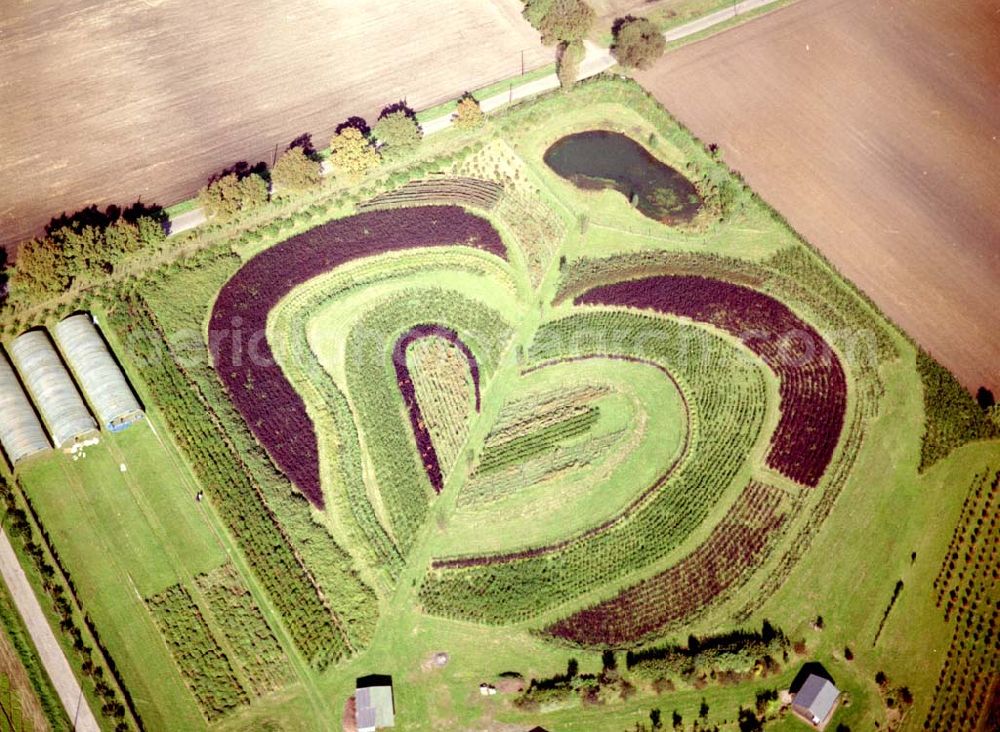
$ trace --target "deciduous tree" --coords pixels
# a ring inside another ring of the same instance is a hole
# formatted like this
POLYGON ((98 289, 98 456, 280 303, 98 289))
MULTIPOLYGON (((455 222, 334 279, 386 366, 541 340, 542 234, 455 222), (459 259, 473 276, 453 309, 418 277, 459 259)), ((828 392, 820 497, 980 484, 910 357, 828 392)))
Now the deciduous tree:
POLYGON ((565 89, 573 86, 579 74, 580 64, 585 55, 585 49, 583 43, 578 41, 564 43, 559 46, 557 57, 557 74, 561 87, 565 89))
POLYGON ((526 0, 524 12, 524 16, 541 34, 542 42, 549 45, 565 42, 582 41, 590 31, 596 18, 594 10, 583 0, 526 0))
POLYGON ((484 122, 484 115, 478 102, 471 94, 467 94, 459 99, 455 113, 453 117, 454 124, 457 128, 464 129, 472 129, 481 126, 484 122))
POLYGON ((620 65, 630 68, 645 69, 662 56, 666 46, 665 37, 649 18, 637 18, 629 16, 615 22, 613 29, 614 40, 610 51, 620 65))
POLYGON ((305 190, 317 186, 322 180, 320 163, 313 159, 299 146, 290 148, 279 158, 271 172, 272 183, 278 190, 305 190))
POLYGON ((373 130, 373 135, 381 145, 380 149, 386 153, 394 155, 407 152, 417 147, 422 139, 422 132, 411 110, 399 105, 395 105, 384 110, 373 130))
POLYGON ((268 184, 258 173, 250 173, 244 176, 234 173, 229 173, 213 181, 199 192, 198 201, 208 215, 224 219, 259 207, 268 201, 268 184))
POLYGON ((380 163, 380 157, 378 152, 361 130, 353 126, 348 126, 340 130, 332 139, 330 162, 337 175, 353 179, 359 179, 380 163))

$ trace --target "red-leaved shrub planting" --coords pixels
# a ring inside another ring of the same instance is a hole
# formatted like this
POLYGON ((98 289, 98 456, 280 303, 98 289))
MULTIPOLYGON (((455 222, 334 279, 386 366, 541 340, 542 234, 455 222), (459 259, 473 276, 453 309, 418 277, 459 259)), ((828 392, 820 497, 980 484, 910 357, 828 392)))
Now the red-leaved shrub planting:
POLYGON ((771 533, 781 526, 785 517, 778 513, 781 497, 780 490, 751 481, 707 539, 690 554, 668 569, 622 591, 615 597, 573 614, 545 629, 548 635, 580 645, 619 647, 633 643, 700 612, 749 573, 760 561, 771 533))
POLYGON ((430 206, 367 213, 332 222, 299 235, 261 253, 247 262, 221 289, 210 319, 209 344, 217 372, 239 412, 276 464, 315 506, 322 508, 324 504, 319 475, 317 438, 303 401, 278 366, 264 335, 268 312, 295 287, 346 262, 378 254, 414 248, 454 245, 472 246, 504 258, 505 250, 499 235, 489 222, 454 206, 430 206))
POLYGON ((832 457, 843 426, 846 407, 846 379, 841 363, 817 331, 799 318, 784 304, 757 290, 719 280, 693 276, 656 276, 593 288, 576 299, 577 304, 619 305, 686 317, 713 325, 737 337, 775 372, 780 382, 780 420, 772 437, 767 464, 791 479, 808 486, 817 485, 832 457))
POLYGON ((393 352, 393 363, 400 392, 407 410, 420 458, 431 484, 436 493, 440 493, 443 488, 443 476, 437 454, 428 428, 424 421, 406 358, 407 349, 414 342, 423 338, 436 337, 445 340, 458 348, 467 362, 474 387, 476 412, 480 411, 480 388, 478 363, 474 355, 468 347, 453 330, 435 324, 425 324, 412 328, 398 339, 393 352))

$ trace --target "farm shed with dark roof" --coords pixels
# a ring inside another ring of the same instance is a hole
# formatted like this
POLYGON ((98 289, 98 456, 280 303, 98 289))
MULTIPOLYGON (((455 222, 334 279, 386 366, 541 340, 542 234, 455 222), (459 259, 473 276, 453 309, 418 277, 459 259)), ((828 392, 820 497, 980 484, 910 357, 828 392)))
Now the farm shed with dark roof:
POLYGON ((10 353, 27 389, 40 413, 56 447, 64 448, 72 445, 75 441, 97 431, 97 426, 47 334, 42 330, 31 330, 17 337, 11 346, 10 353))
POLYGON ((10 463, 15 464, 22 459, 51 447, 46 434, 5 353, 0 350, 0 443, 10 463))
POLYGON ((114 431, 122 429, 143 416, 142 410, 117 362, 112 355, 89 315, 82 313, 68 317, 56 325, 53 330, 55 340, 100 422, 102 427, 114 431))

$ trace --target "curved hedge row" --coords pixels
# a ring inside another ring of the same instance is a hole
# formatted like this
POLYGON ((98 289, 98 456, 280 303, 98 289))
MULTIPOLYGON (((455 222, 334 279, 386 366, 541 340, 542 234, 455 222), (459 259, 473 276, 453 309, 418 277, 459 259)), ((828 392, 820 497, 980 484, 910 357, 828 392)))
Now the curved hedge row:
POLYGON ((634 643, 645 637, 686 620, 717 600, 728 590, 747 577, 761 563, 772 534, 781 527, 785 516, 780 515, 781 491, 763 484, 751 481, 705 541, 671 567, 621 591, 614 597, 579 611, 547 627, 544 632, 549 636, 581 645, 618 647, 634 643))
POLYGON ((503 243, 490 223, 455 206, 433 206, 366 213, 332 222, 299 235, 261 253, 247 262, 220 291, 209 322, 209 344, 217 371, 232 400, 254 434, 280 468, 316 507, 325 505, 320 483, 316 434, 303 401, 277 365, 265 336, 267 317, 272 308, 296 286, 351 260, 397 250, 457 244, 482 249, 502 258, 505 254, 503 243))
MULTIPOLYGON (((401 572, 404 560, 399 548, 380 521, 369 499, 363 476, 363 458, 354 410, 343 389, 326 370, 310 346, 307 331, 309 316, 360 289, 388 281, 396 281, 426 271, 425 254, 410 251, 388 259, 378 258, 358 262, 297 288, 270 315, 270 343, 280 365, 303 397, 328 423, 319 429, 326 478, 331 480, 326 497, 340 514, 347 534, 345 540, 370 566, 386 570, 393 579, 401 572)), ((460 272, 471 278, 488 277, 494 282, 503 281, 507 266, 493 257, 472 249, 454 248, 434 252, 435 263, 444 270, 460 272)), ((510 281, 507 286, 512 293, 516 286, 510 281)))
POLYGON ((485 380, 492 374, 512 333, 511 325, 497 311, 453 291, 441 289, 414 288, 404 290, 368 310, 353 325, 347 338, 346 390, 354 408, 365 451, 370 460, 381 500, 386 509, 397 546, 405 557, 426 516, 433 483, 424 466, 412 435, 403 394, 400 390, 393 355, 400 338, 416 326, 440 325, 454 331, 474 356, 479 376, 485 380))
POLYGON ((767 462, 771 467, 797 482, 813 487, 817 485, 831 460, 843 427, 847 400, 846 376, 838 358, 815 329, 799 318, 783 303, 754 289, 718 280, 695 276, 656 276, 602 286, 591 290, 576 298, 576 304, 618 305, 684 316, 719 327, 738 338, 770 367, 780 379, 780 420, 773 435, 767 462))
POLYGON ((479 370, 475 356, 454 331, 441 325, 431 324, 422 324, 413 327, 399 338, 393 350, 393 363, 396 373, 397 383, 407 409, 418 452, 434 491, 440 494, 444 483, 441 467, 428 427, 422 414, 406 357, 408 347, 413 343, 424 338, 434 337, 442 339, 456 346, 467 362, 470 371, 474 389, 476 412, 480 410, 480 393, 479 370))

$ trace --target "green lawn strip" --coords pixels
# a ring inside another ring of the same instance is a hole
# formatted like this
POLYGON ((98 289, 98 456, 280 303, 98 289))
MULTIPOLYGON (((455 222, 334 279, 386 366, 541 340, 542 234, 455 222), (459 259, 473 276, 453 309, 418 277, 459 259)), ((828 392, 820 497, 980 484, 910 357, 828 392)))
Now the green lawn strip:
POLYGON ((154 529, 161 546, 159 551, 169 551, 186 571, 186 579, 207 571, 224 562, 225 555, 206 521, 198 510, 188 477, 179 475, 165 458, 165 450, 147 424, 140 424, 112 438, 117 458, 127 466, 127 472, 122 474, 132 491, 136 502, 142 504, 150 526, 154 529))
MULTIPOLYGON (((122 674, 145 725, 150 729, 171 728, 179 724, 188 729, 202 729, 204 722, 193 698, 183 684, 169 651, 147 611, 140 592, 133 579, 132 572, 142 576, 143 566, 129 563, 129 556, 121 551, 118 536, 107 530, 109 508, 95 503, 92 493, 100 488, 100 483, 85 482, 88 473, 61 454, 54 454, 44 464, 36 464, 21 473, 24 487, 71 577, 85 609, 94 621, 102 640, 122 674)), ((97 715, 102 704, 96 703, 93 709, 97 715)))
POLYGON ((169 218, 173 218, 198 208, 198 198, 191 198, 180 202, 179 202, 165 208, 163 213, 169 218))
POLYGON ((746 23, 763 15, 776 11, 799 0, 774 0, 774 2, 749 11, 740 13, 734 17, 714 25, 699 32, 674 41, 668 42, 667 47, 667 53, 688 44, 696 42, 746 23))

